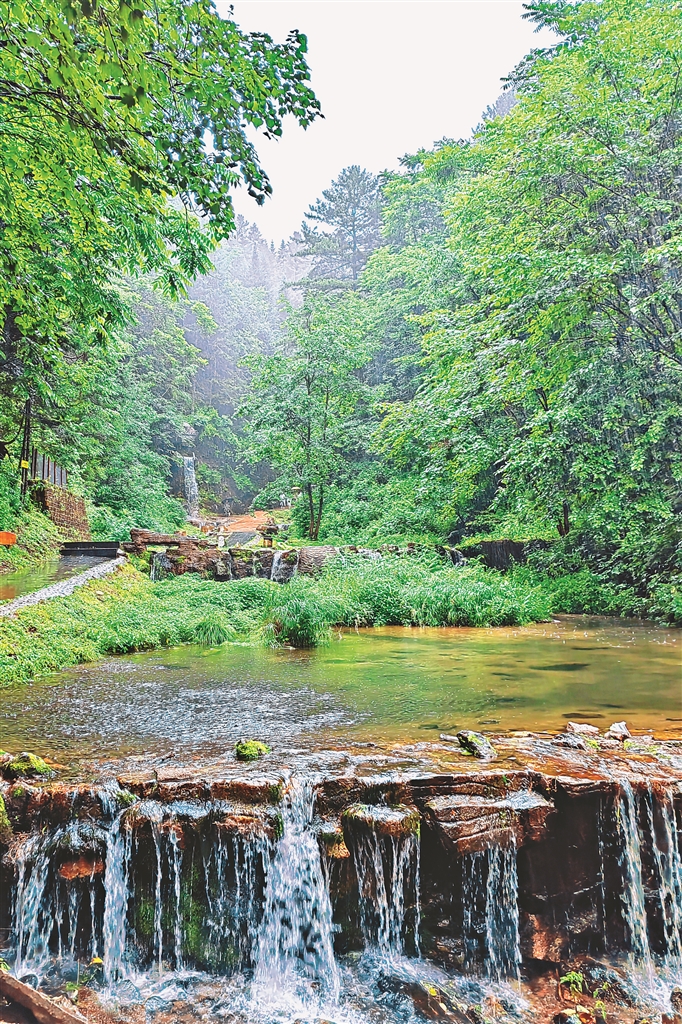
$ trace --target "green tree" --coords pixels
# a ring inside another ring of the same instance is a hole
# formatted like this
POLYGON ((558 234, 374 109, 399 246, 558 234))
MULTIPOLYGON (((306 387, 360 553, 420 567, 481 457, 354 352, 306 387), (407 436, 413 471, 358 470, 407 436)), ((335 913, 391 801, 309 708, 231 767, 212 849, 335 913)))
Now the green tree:
POLYGON ((264 459, 281 471, 284 486, 301 486, 307 506, 309 539, 318 539, 328 486, 337 478, 348 460, 366 446, 362 419, 372 394, 361 373, 371 357, 372 315, 365 302, 353 292, 341 296, 327 297, 308 295, 302 307, 290 313, 286 326, 286 336, 274 354, 255 357, 248 361, 253 374, 248 398, 243 408, 248 423, 251 458, 264 459))
POLYGON ((311 204, 302 227, 304 246, 302 253, 313 257, 313 277, 356 284, 371 252, 381 244, 380 223, 380 195, 378 178, 355 164, 342 170, 339 176, 315 203, 311 204), (331 230, 320 230, 316 224, 326 224, 331 230))
POLYGON ((283 44, 274 44, 266 34, 243 34, 231 18, 220 18, 210 0, 1 0, 0 7, 0 306, 3 315, 0 342, 0 433, 9 429, 23 400, 31 394, 40 416, 67 417, 71 401, 71 365, 105 345, 125 318, 125 308, 111 275, 148 273, 171 294, 178 294, 196 274, 208 269, 210 250, 233 229, 234 220, 230 192, 242 182, 258 203, 270 193, 270 185, 245 130, 249 125, 277 137, 287 113, 306 126, 317 115, 318 105, 309 87, 305 38, 293 32, 283 44))
MULTIPOLYGON (((565 534, 573 528, 602 532, 614 540, 665 522, 680 509, 682 410, 678 395, 682 360, 681 172, 682 168, 681 6, 658 0, 529 3, 528 15, 558 32, 561 41, 550 50, 533 52, 511 77, 518 101, 506 115, 487 122, 465 153, 465 170, 444 200, 443 210, 450 228, 451 276, 439 299, 419 317, 429 376, 414 402, 392 410, 385 429, 390 451, 420 459, 424 472, 449 475, 455 492, 486 495, 486 514, 478 523, 516 531, 565 534)), ((450 169, 463 155, 446 147, 429 158, 429 176, 450 169)))

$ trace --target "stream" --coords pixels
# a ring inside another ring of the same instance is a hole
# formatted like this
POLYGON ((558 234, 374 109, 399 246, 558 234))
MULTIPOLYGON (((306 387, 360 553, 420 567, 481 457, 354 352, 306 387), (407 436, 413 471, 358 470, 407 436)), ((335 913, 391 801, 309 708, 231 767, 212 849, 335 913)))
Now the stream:
POLYGON ((131 756, 187 758, 221 755, 240 738, 252 736, 273 745, 315 747, 346 742, 420 742, 465 728, 492 732, 510 730, 561 730, 569 720, 587 721, 605 730, 614 721, 626 720, 632 730, 654 730, 657 736, 678 736, 682 731, 681 673, 682 633, 650 625, 568 618, 526 628, 450 629, 391 627, 344 632, 328 646, 309 651, 228 645, 215 649, 185 647, 122 657, 62 671, 50 677, 5 689, 0 710, 0 746, 13 750, 36 748, 46 755, 77 765, 82 760, 112 761, 131 756))
POLYGON ((617 999, 606 1020, 627 1024, 670 1009, 675 987, 682 987, 682 767, 679 633, 652 625, 570 618, 521 629, 378 629, 341 632, 328 647, 307 651, 226 645, 218 649, 180 648, 110 659, 5 690, 0 715, 0 748, 33 749, 62 762, 58 785, 0 784, 15 833, 0 863, 0 953, 16 974, 49 993, 80 986, 80 1005, 128 1024, 199 1024, 413 1024, 434 1018, 464 1024, 553 1021, 557 1008, 556 971, 579 970, 591 987, 583 1000, 617 999), (551 737, 573 719, 606 727, 623 718, 645 737, 630 749, 608 739, 600 750, 557 746, 551 737), (464 728, 490 732, 497 749, 493 762, 478 762, 438 735, 464 728), (268 742, 273 751, 253 765, 235 761, 233 743, 249 736, 268 742))

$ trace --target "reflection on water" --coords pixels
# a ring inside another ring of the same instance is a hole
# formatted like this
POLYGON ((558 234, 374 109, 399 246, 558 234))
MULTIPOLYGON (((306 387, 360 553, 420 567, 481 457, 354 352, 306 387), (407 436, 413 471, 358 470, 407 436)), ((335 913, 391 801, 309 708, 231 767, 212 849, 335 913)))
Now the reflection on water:
POLYGON ((252 735, 271 742, 317 745, 336 740, 432 740, 461 728, 558 730, 570 719, 588 720, 602 727, 624 718, 632 729, 654 729, 658 735, 680 735, 682 714, 679 632, 648 626, 572 619, 550 624, 514 629, 415 629, 392 627, 344 633, 328 647, 312 651, 277 650, 232 646, 211 650, 188 647, 120 658, 59 673, 49 679, 5 690, 0 711, 0 747, 11 749, 36 748, 55 757, 102 756, 147 753, 163 755, 224 753, 238 738, 252 735))
POLYGON ((101 563, 104 559, 99 556, 81 555, 66 555, 61 557, 48 560, 38 566, 8 574, 0 575, 0 601, 8 601, 68 578, 101 563))

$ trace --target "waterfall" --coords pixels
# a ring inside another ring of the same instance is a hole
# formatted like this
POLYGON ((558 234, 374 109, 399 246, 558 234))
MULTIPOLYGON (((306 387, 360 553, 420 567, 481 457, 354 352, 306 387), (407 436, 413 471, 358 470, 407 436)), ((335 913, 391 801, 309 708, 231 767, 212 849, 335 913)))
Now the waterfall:
POLYGON ((621 780, 616 812, 619 843, 619 853, 618 857, 622 875, 621 899, 624 923, 629 934, 629 948, 635 959, 650 968, 651 960, 644 892, 637 800, 628 780, 621 780))
POLYGON ((122 830, 123 811, 115 820, 108 835, 107 840, 104 882, 105 898, 103 921, 103 954, 105 980, 110 984, 124 976, 124 961, 127 933, 127 913, 130 890, 130 868, 132 853, 132 829, 122 830))
POLYGON ((481 941, 483 945, 484 969, 487 976, 496 981, 518 976, 521 959, 520 946, 518 900, 518 882, 515 844, 507 847, 494 846, 482 851, 465 856, 462 861, 463 930, 466 960, 471 964, 477 960, 481 941))
POLYGON ((296 552, 288 551, 279 551, 275 550, 273 554, 273 560, 270 573, 270 580, 279 583, 286 583, 297 573, 297 563, 290 561, 291 557, 296 552))
POLYGON ((666 925, 667 955, 682 962, 682 855, 679 847, 677 825, 672 790, 667 790, 660 804, 665 850, 660 856, 659 864, 661 901, 666 925))
POLYGON ((301 1004, 305 1006, 337 1002, 340 989, 339 976, 334 956, 332 910, 317 838, 311 828, 315 797, 312 780, 293 777, 282 808, 283 832, 268 872, 264 913, 258 941, 254 989, 260 1000, 301 1004))
POLYGON ((184 494, 188 516, 193 517, 197 515, 199 511, 199 496, 195 470, 195 456, 183 456, 183 484, 184 494))
POLYGON ((365 943, 391 958, 404 954, 407 908, 410 891, 414 895, 415 911, 414 945, 419 955, 419 933, 420 846, 418 836, 412 833, 401 835, 383 835, 373 829, 355 837, 352 847, 360 899, 360 921, 365 943))
POLYGON ((225 953, 230 950, 232 961, 247 964, 257 944, 260 913, 260 878, 266 875, 271 853, 269 840, 262 836, 243 837, 229 834, 218 824, 215 828, 215 840, 201 853, 207 904, 207 947, 212 962, 218 964, 225 960, 225 953))
POLYGON ((16 878, 12 938, 15 952, 14 973, 19 978, 29 971, 40 971, 49 958, 49 942, 54 924, 54 917, 50 903, 50 891, 48 885, 50 874, 50 859, 47 845, 41 842, 42 837, 36 833, 24 841, 15 852, 15 866, 16 878))

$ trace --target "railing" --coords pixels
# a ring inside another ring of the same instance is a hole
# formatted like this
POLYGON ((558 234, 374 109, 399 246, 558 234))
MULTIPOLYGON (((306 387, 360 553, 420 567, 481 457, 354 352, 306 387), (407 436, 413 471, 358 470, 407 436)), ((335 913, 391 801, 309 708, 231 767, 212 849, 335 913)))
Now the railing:
POLYGON ((41 481, 61 488, 68 489, 68 472, 53 461, 48 457, 40 454, 33 448, 31 460, 30 476, 33 481, 41 481))

